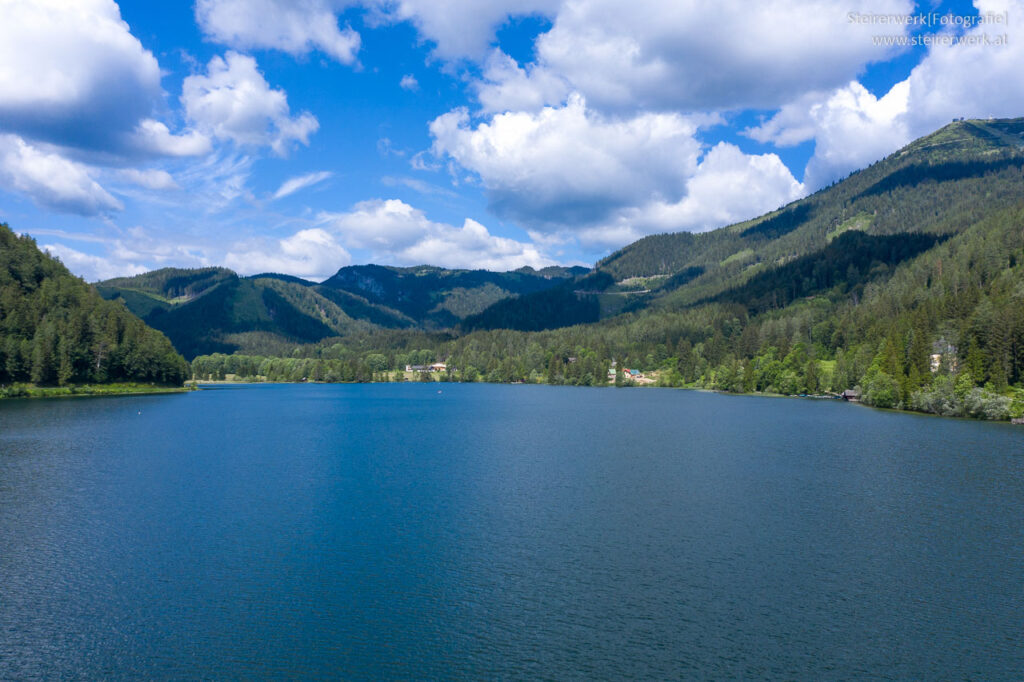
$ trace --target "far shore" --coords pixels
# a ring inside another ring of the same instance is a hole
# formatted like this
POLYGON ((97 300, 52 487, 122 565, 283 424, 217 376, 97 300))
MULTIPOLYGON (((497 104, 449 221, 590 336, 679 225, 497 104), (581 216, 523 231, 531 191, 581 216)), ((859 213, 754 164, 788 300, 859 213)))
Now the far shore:
MULTIPOLYGON (((793 395, 757 391, 738 393, 697 386, 659 386, 655 381, 626 383, 617 387, 610 381, 609 383, 590 387, 595 388, 607 387, 626 388, 667 388, 719 394, 733 396, 751 396, 773 398, 786 398, 810 400, 838 400, 873 409, 943 418, 978 420, 972 417, 940 415, 908 409, 886 408, 875 407, 857 400, 845 401, 841 396, 829 393, 819 394, 793 395)), ((260 378, 212 380, 192 380, 186 385, 194 385, 200 388, 204 386, 259 384, 323 384, 336 383, 340 384, 373 383, 500 383, 510 385, 520 384, 543 385, 555 385, 544 382, 491 382, 481 381, 471 382, 449 381, 435 378, 429 374, 430 380, 419 379, 419 373, 399 372, 390 373, 403 376, 392 381, 350 382, 328 382, 311 380, 299 381, 271 381, 260 378)), ((1021 419, 981 420, 1002 423, 1024 424, 1021 419)))
POLYGON ((157 384, 143 383, 113 383, 111 384, 91 384, 56 386, 38 386, 31 384, 16 384, 9 386, 0 386, 0 399, 33 398, 58 398, 156 394, 183 393, 196 389, 188 384, 181 386, 162 386, 157 384))
MULTIPOLYGON (((389 381, 345 381, 331 382, 308 379, 297 381, 269 380, 258 377, 231 379, 196 379, 188 381, 186 385, 201 388, 208 386, 273 384, 280 385, 322 384, 401 384, 405 383, 416 384, 428 383, 445 384, 474 383, 504 385, 534 385, 543 386, 554 385, 577 386, 573 384, 551 384, 545 381, 529 382, 524 381, 504 382, 490 382, 482 380, 467 382, 431 378, 427 380, 419 379, 417 373, 401 372, 393 372, 393 374, 401 374, 405 377, 389 381)), ((654 380, 628 382, 617 386, 611 380, 607 384, 589 385, 580 385, 580 387, 597 388, 665 388, 726 395, 825 400, 842 400, 841 396, 830 394, 791 395, 778 393, 756 391, 737 393, 699 386, 666 386, 657 384, 654 380)))

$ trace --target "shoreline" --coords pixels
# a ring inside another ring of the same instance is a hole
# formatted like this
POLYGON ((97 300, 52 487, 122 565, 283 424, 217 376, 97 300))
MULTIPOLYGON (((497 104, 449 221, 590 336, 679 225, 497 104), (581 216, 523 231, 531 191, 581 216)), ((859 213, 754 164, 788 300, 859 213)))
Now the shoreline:
MULTIPOLYGON (((225 380, 189 380, 182 386, 161 386, 154 384, 92 384, 57 387, 40 387, 28 384, 17 384, 0 388, 0 400, 91 397, 172 394, 185 393, 200 390, 206 387, 258 385, 351 384, 492 383, 496 385, 526 385, 526 382, 468 382, 431 380, 423 381, 407 378, 401 381, 339 382, 311 381, 225 380)), ((965 416, 950 416, 916 410, 875 407, 859 401, 845 401, 841 398, 824 395, 792 395, 764 392, 750 392, 738 393, 697 386, 659 386, 654 383, 636 383, 620 386, 609 385, 586 386, 590 388, 662 388, 712 393, 723 395, 812 400, 835 400, 884 411, 954 419, 1021 425, 1012 418, 1004 420, 981 419, 965 416)), ((531 385, 556 386, 547 382, 537 382, 531 385)))
POLYGON ((0 388, 0 400, 55 398, 95 397, 184 393, 197 390, 187 385, 177 387, 173 386, 162 386, 155 384, 116 383, 112 384, 87 384, 50 387, 46 386, 42 387, 29 384, 17 384, 0 388))
MULTIPOLYGON (((955 416, 905 409, 876 407, 860 401, 847 401, 842 398, 823 394, 815 395, 791 395, 757 391, 739 393, 697 386, 659 386, 654 383, 634 384, 616 386, 612 384, 591 386, 579 386, 586 388, 639 388, 670 389, 712 393, 723 395, 823 401, 824 400, 842 402, 876 410, 949 419, 958 419, 994 423, 1013 424, 1013 417, 1003 420, 981 419, 968 416, 955 416)), ((432 380, 428 381, 408 380, 403 381, 335 382, 314 381, 310 380, 305 381, 211 380, 194 380, 186 383, 201 389, 205 385, 211 386, 277 384, 275 385, 330 384, 411 384, 432 383, 436 384, 483 383, 498 385, 524 385, 557 386, 566 384, 551 384, 547 382, 489 382, 483 381, 469 382, 432 380)))

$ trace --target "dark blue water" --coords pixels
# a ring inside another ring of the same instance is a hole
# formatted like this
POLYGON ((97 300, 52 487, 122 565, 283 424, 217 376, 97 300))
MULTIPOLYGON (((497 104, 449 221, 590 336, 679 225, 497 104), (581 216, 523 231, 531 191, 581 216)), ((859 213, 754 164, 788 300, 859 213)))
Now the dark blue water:
POLYGON ((210 390, 180 396, 0 402, 0 678, 236 678, 240 677, 401 678, 840 678, 1021 679, 1024 666, 1024 428, 887 413, 838 403, 724 396, 667 390, 415 384, 267 386, 210 390))

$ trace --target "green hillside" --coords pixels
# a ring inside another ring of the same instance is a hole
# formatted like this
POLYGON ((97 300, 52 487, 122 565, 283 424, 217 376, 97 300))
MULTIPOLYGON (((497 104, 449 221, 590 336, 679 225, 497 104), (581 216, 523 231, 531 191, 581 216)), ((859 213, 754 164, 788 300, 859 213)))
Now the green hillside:
POLYGON ((405 268, 369 265, 343 267, 337 274, 322 283, 321 288, 332 289, 363 298, 368 302, 397 312, 421 327, 428 329, 441 329, 454 326, 467 317, 480 313, 491 305, 509 298, 547 290, 562 282, 587 272, 587 268, 547 268, 541 271, 525 268, 509 272, 493 272, 482 270, 452 270, 428 266, 405 268))
POLYGON ((587 271, 583 268, 548 268, 539 272, 528 268, 506 273, 447 269, 430 267, 396 268, 368 265, 345 267, 322 285, 274 272, 243 278, 224 268, 177 269, 167 268, 131 277, 108 280, 96 285, 103 298, 120 300, 148 324, 164 332, 185 357, 211 353, 254 352, 275 354, 291 352, 295 345, 379 329, 440 329, 450 327, 502 300, 547 289, 587 271))
MULTIPOLYGON (((577 287, 580 299, 593 295, 600 303, 601 319, 649 307, 676 310, 721 297, 727 289, 739 287, 747 280, 799 258, 825 252, 831 242, 850 230, 877 237, 912 232, 948 236, 963 232, 987 214, 1019 203, 1021 170, 1024 165, 1024 119, 1005 120, 956 122, 911 144, 904 149, 830 187, 759 218, 703 234, 680 233, 648 236, 608 256, 596 265, 596 271, 611 275, 605 288, 577 287), (644 284, 637 293, 629 293, 631 281, 642 280, 644 284)), ((508 324, 516 313, 506 304, 503 316, 483 316, 485 328, 551 328, 577 322, 554 311, 549 319, 524 327, 508 324)), ((525 307, 538 307, 525 297, 518 303, 525 307)), ((474 320, 474 328, 481 328, 481 320, 474 320)))
POLYGON ((166 268, 134 277, 109 280, 98 284, 97 289, 104 298, 121 300, 148 324, 164 332, 179 351, 189 358, 205 353, 245 350, 265 352, 286 352, 295 344, 312 343, 325 338, 370 329, 371 324, 355 320, 334 302, 320 295, 307 283, 300 283, 277 277, 242 278, 224 268, 207 268, 191 270, 166 268))
POLYGON ((56 259, 40 251, 33 240, 26 236, 17 236, 4 224, 0 224, 0 387, 16 382, 30 382, 42 386, 61 386, 118 382, 147 382, 180 386, 190 375, 189 366, 162 334, 149 328, 120 304, 105 301, 88 285, 74 276, 56 259))
POLYGON ((462 332, 449 337, 408 330, 359 334, 343 344, 328 343, 305 347, 287 362, 304 363, 303 374, 362 379, 380 375, 380 368, 397 369, 410 358, 446 360, 454 378, 604 385, 610 364, 643 371, 662 385, 792 394, 834 392, 857 388, 871 405, 999 419, 1024 413, 1024 119, 955 122, 824 190, 756 219, 703 234, 660 234, 631 244, 598 263, 595 272, 541 291, 502 301, 464 320, 462 332))

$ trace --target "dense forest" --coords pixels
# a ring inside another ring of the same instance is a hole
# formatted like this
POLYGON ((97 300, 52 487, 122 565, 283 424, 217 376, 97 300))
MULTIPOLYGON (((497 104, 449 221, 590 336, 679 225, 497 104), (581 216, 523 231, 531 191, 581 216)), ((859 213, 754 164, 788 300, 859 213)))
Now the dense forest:
POLYGON ((759 391, 791 395, 835 393, 854 388, 869 405, 1001 420, 1024 412, 1024 124, 1017 120, 956 122, 830 187, 761 218, 703 234, 673 234, 648 237, 609 256, 592 273, 546 291, 505 299, 447 331, 371 329, 293 347, 275 357, 216 355, 196 358, 192 367, 198 378, 245 377, 278 380, 352 381, 430 379, 543 382, 600 385, 633 383, 622 370, 637 369, 659 385, 699 387, 736 392, 759 391), (410 375, 399 370, 436 361, 448 363, 444 373, 410 375))
POLYGON ((29 382, 42 386, 62 386, 87 383, 150 382, 165 385, 181 385, 189 376, 190 368, 164 335, 148 327, 121 304, 103 300, 92 287, 73 275, 56 259, 40 251, 33 240, 26 236, 17 236, 4 224, 0 224, 0 385, 6 393, 13 382, 29 382))

